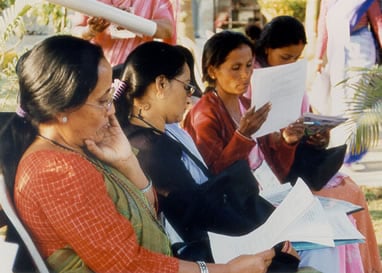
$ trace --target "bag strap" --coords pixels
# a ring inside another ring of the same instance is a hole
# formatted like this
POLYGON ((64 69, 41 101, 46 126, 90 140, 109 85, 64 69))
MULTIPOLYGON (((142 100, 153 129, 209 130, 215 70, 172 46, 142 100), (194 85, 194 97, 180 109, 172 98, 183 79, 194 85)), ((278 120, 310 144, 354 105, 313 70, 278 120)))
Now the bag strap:
POLYGON ((167 130, 166 130, 172 137, 169 136, 165 134, 143 118, 142 116, 138 115, 131 115, 131 117, 135 118, 141 121, 147 125, 154 131, 159 134, 166 136, 171 141, 180 147, 194 162, 202 171, 206 177, 211 177, 212 175, 211 173, 205 165, 201 162, 199 158, 198 158, 179 140, 171 131, 167 130))

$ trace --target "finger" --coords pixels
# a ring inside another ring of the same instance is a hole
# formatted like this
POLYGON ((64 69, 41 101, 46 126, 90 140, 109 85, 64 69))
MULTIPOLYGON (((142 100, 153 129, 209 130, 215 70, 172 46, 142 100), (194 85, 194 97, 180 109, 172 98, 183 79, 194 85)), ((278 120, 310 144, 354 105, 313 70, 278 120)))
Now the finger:
POLYGON ((258 109, 258 112, 269 112, 271 109, 271 104, 272 103, 268 102, 267 103, 263 105, 263 106, 258 109))
POLYGON ((291 243, 289 241, 285 241, 282 249, 282 252, 287 253, 291 250, 291 243))
POLYGON ((103 154, 102 153, 100 149, 93 140, 88 139, 84 141, 87 149, 88 151, 97 157, 98 157, 103 154))
POLYGON ((115 115, 110 115, 109 118, 109 122, 112 127, 118 127, 120 126, 118 120, 115 115))

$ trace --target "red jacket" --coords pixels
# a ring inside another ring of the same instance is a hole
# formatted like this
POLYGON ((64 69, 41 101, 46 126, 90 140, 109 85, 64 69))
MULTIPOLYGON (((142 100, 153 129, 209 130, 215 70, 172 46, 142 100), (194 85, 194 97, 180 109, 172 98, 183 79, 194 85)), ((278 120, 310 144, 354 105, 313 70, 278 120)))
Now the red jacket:
MULTIPOLYGON (((281 181, 288 173, 294 159, 296 145, 289 145, 281 138, 281 134, 277 132, 259 138, 255 141, 244 136, 238 132, 235 124, 220 98, 219 98, 215 92, 207 92, 190 111, 186 117, 184 123, 184 128, 192 137, 210 170, 215 173, 219 173, 234 162, 240 159, 248 159, 249 154, 253 147, 258 143, 267 161, 271 168, 281 181)), ((244 97, 240 97, 241 103, 248 109, 250 106, 250 100, 244 97)))

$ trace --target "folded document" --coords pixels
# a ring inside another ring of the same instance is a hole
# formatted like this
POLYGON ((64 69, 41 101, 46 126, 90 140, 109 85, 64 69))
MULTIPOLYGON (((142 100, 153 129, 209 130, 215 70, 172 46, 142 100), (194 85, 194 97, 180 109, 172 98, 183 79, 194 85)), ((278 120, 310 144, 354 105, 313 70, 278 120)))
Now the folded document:
POLYGON ((354 226, 348 218, 344 210, 325 210, 318 198, 313 195, 305 183, 300 178, 295 185, 263 225, 248 234, 241 236, 227 236, 210 232, 209 233, 211 248, 216 263, 224 263, 240 255, 247 254, 254 254, 271 248, 278 243, 287 240, 291 241, 296 250, 303 250, 327 247, 333 247, 339 244, 344 244, 358 242, 363 242, 364 237, 354 226))

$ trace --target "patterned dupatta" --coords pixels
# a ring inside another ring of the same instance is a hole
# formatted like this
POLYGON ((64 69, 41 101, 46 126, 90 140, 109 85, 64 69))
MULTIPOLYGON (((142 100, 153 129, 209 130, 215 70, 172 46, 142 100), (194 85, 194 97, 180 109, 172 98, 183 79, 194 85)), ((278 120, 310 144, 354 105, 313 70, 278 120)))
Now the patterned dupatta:
MULTIPOLYGON (((113 201, 118 211, 129 220, 133 227, 139 244, 143 247, 154 252, 161 253, 170 256, 172 255, 171 246, 168 238, 164 230, 156 217, 155 211, 138 188, 133 185, 130 181, 114 168, 105 165, 101 162, 94 159, 90 159, 91 163, 101 172, 103 173, 108 194, 113 201)), ((92 272, 70 246, 56 250, 53 254, 48 257, 47 262, 51 271, 59 273, 90 273, 92 272)))

